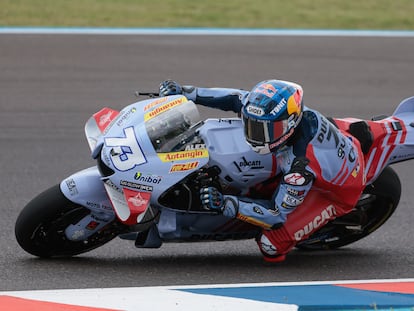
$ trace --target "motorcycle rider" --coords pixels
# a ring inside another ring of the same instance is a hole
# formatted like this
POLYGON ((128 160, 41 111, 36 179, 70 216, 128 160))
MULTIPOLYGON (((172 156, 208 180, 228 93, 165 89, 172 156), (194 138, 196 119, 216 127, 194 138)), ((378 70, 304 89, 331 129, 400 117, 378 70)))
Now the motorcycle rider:
POLYGON ((365 186, 364 169, 364 160, 359 141, 348 133, 338 129, 333 122, 318 112, 303 106, 303 88, 296 83, 279 80, 268 80, 260 82, 250 91, 227 88, 205 88, 190 86, 183 86, 172 80, 166 80, 159 85, 160 96, 182 94, 197 104, 234 112, 241 113, 244 126, 245 138, 252 149, 260 154, 272 153, 282 174, 278 185, 271 200, 257 200, 246 197, 222 194, 214 187, 205 187, 200 190, 200 199, 205 208, 218 211, 229 217, 236 218, 263 227, 262 233, 256 240, 265 260, 269 262, 279 262, 284 260, 288 252, 299 242, 307 238, 332 219, 350 212, 357 202, 365 186))

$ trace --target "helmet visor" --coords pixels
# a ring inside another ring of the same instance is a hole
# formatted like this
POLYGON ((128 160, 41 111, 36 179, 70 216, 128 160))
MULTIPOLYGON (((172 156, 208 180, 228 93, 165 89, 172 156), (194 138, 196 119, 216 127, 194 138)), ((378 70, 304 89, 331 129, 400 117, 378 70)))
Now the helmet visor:
POLYGON ((288 120, 284 120, 273 122, 262 120, 257 120, 250 118, 244 117, 244 125, 245 135, 248 142, 253 145, 258 146, 267 144, 275 142, 288 132, 288 120))

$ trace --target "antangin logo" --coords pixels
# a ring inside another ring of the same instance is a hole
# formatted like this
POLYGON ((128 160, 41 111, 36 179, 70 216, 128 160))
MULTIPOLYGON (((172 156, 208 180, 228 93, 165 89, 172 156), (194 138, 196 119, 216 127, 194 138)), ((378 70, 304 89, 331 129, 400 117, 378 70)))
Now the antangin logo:
POLYGON ((159 153, 158 155, 162 162, 170 162, 178 160, 184 160, 200 158, 206 158, 208 157, 208 153, 207 149, 198 149, 196 150, 192 150, 175 152, 167 153, 159 153))

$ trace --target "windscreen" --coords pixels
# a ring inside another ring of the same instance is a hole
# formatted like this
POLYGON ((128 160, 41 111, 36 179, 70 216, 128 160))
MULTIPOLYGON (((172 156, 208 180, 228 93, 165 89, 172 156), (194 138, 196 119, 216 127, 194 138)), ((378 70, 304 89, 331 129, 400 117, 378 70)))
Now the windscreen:
POLYGON ((179 105, 178 105, 171 109, 167 110, 152 118, 145 123, 146 130, 149 137, 156 152, 164 152, 179 151, 186 145, 197 139, 195 134, 196 124, 200 123, 200 117, 196 105, 191 101, 187 101, 179 105))

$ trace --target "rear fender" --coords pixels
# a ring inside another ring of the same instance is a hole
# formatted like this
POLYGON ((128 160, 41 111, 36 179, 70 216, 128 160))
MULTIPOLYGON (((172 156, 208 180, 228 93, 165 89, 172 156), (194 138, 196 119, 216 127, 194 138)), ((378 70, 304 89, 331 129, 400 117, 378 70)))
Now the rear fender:
POLYGON ((110 215, 114 215, 114 210, 107 194, 99 172, 97 167, 90 167, 90 168, 80 171, 63 180, 60 184, 60 189, 67 199, 75 203, 83 206, 95 213, 104 213, 110 215))

